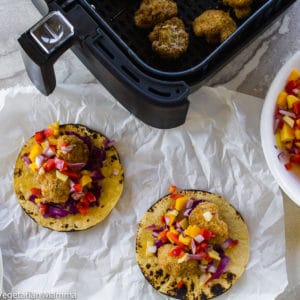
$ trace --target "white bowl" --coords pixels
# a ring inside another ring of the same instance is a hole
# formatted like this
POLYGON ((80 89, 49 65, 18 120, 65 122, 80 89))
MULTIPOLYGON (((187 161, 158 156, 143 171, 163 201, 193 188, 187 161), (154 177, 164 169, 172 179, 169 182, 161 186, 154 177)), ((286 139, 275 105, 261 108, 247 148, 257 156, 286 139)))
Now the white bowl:
POLYGON ((267 94, 262 110, 260 124, 261 142, 266 160, 271 172, 282 189, 296 204, 300 206, 300 178, 293 174, 293 172, 286 170, 284 165, 278 158, 279 151, 275 147, 276 143, 273 128, 275 107, 278 94, 284 89, 288 76, 293 68, 300 70, 300 51, 298 51, 284 64, 276 76, 271 85, 267 94))

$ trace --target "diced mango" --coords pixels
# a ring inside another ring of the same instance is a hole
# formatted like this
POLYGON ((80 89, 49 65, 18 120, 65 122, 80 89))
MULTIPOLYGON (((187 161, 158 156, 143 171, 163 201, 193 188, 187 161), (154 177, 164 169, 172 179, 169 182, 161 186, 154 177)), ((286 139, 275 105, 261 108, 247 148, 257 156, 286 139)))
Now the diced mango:
POLYGON ((30 164, 29 167, 32 171, 37 171, 38 169, 38 168, 35 162, 34 162, 30 164))
POLYGON ((42 198, 37 198, 33 201, 37 204, 38 204, 44 201, 44 199, 42 198))
POLYGON ((33 163, 35 160, 35 159, 38 155, 42 154, 43 149, 42 148, 39 144, 34 144, 31 149, 29 156, 29 158, 33 163))
POLYGON ((287 81, 296 80, 300 78, 300 72, 299 70, 295 68, 295 69, 292 70, 287 80, 287 81))
POLYGON ((188 203, 189 197, 187 196, 182 196, 184 197, 177 198, 176 201, 175 205, 175 209, 179 211, 183 209, 184 208, 185 208, 187 201, 188 203))
POLYGON ((293 145, 293 141, 289 141, 291 142, 286 142, 284 146, 285 146, 285 148, 289 150, 292 149, 293 145))
POLYGON ((200 235, 200 228, 196 225, 189 225, 185 231, 185 234, 193 238, 197 236, 199 233, 200 235))
POLYGON ((282 117, 284 118, 282 118, 284 122, 290 126, 292 128, 293 128, 295 123, 294 119, 293 119, 290 117, 286 115, 284 116, 282 117))
POLYGON ((185 245, 188 245, 186 246, 190 245, 192 239, 191 238, 191 237, 186 236, 185 238, 181 233, 179 236, 179 241, 185 245))
POLYGON ((300 101, 300 99, 297 97, 293 95, 288 95, 287 97, 287 101, 288 109, 292 109, 293 107, 293 103, 298 102, 296 101, 300 101))
POLYGON ((173 233, 177 235, 179 234, 177 230, 176 230, 174 226, 171 225, 169 228, 169 232, 173 233))
POLYGON ((300 142, 296 142, 295 144, 300 150, 300 142))
POLYGON ((300 140, 300 129, 296 128, 295 131, 295 138, 298 140, 300 140))
POLYGON ((220 256, 218 252, 212 249, 213 250, 211 250, 207 252, 210 258, 211 257, 212 259, 219 260, 220 260, 220 256))
POLYGON ((49 143, 52 145, 57 145, 58 144, 58 140, 54 137, 52 136, 48 138, 49 143))
POLYGON ((59 124, 58 121, 55 122, 47 127, 53 129, 53 134, 54 136, 58 136, 59 134, 59 124))
POLYGON ((280 131, 280 136, 281 142, 285 143, 288 142, 293 141, 295 138, 295 133, 293 129, 288 125, 285 123, 284 122, 282 129, 280 131))
POLYGON ((281 141, 281 135, 279 131, 277 131, 275 135, 275 138, 277 146, 280 150, 283 150, 284 148, 283 143, 281 141))
POLYGON ((287 99, 288 93, 284 92, 286 91, 281 91, 279 94, 276 102, 278 106, 284 109, 288 108, 287 107, 287 99))
POLYGON ((80 183, 83 187, 87 185, 92 182, 92 178, 88 175, 83 175, 80 179, 80 183))
POLYGON ((56 171, 56 177, 60 180, 64 182, 66 182, 67 181, 69 177, 66 175, 57 170, 56 171))
POLYGON ((185 230, 187 228, 188 224, 187 218, 182 219, 179 223, 179 224, 181 227, 181 228, 185 230))

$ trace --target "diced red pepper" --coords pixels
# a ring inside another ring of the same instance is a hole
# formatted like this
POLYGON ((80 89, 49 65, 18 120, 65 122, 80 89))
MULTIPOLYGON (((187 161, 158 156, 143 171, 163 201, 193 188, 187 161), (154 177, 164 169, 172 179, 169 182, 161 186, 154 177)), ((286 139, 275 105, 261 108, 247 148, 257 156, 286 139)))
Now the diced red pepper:
POLYGON ((44 215, 46 213, 47 209, 47 205, 42 203, 39 205, 39 209, 42 215, 44 215))
POLYGON ((60 147, 64 147, 68 146, 68 143, 64 141, 65 142, 61 142, 59 145, 60 147))
POLYGON ((299 130, 300 128, 300 119, 296 119, 296 121, 295 122, 299 130))
POLYGON ((180 289, 184 287, 185 285, 184 281, 182 280, 180 280, 177 284, 176 286, 178 290, 179 289, 180 289))
POLYGON ((217 235, 213 232, 207 229, 202 229, 201 228, 200 233, 204 238, 205 240, 209 240, 217 235))
POLYGON ((83 200, 84 202, 91 203, 96 201, 96 199, 95 195, 91 192, 88 192, 84 195, 83 200))
POLYGON ((208 245, 208 243, 207 242, 203 242, 201 243, 196 246, 196 252, 197 252, 205 250, 208 245))
POLYGON ((41 194, 41 189, 37 188, 31 188, 31 194, 37 196, 38 198, 41 194))
POLYGON ((166 234, 168 239, 175 244, 184 248, 185 246, 184 244, 179 241, 178 235, 172 232, 167 232, 167 234, 166 234))
POLYGON ((179 246, 178 246, 174 248, 170 251, 169 251, 168 255, 174 257, 179 257, 182 253, 183 255, 183 248, 179 246))
POLYGON ((79 179, 81 177, 81 173, 79 172, 74 171, 70 170, 62 170, 61 173, 63 173, 63 174, 68 176, 73 179, 79 179))
POLYGON ((56 167, 59 171, 63 171, 67 170, 68 165, 67 162, 61 159, 59 159, 56 157, 55 156, 55 161, 56 167))
POLYGON ((290 170, 292 167, 292 165, 289 161, 288 163, 284 163, 286 164, 284 165, 287 170, 290 170))
POLYGON ((55 160, 53 159, 48 159, 43 165, 43 167, 45 171, 45 172, 49 172, 54 169, 55 169, 56 165, 55 160))
POLYGON ((44 131, 39 131, 35 133, 35 138, 36 142, 40 144, 44 141, 45 137, 44 133, 42 132, 44 131))
POLYGON ((293 110, 296 115, 300 114, 300 101, 297 101, 293 103, 293 110))
POLYGON ((181 194, 172 194, 171 193, 170 198, 176 200, 178 198, 183 197, 183 195, 181 194))
POLYGON ((54 130, 53 129, 48 127, 49 128, 44 129, 43 133, 46 138, 50 137, 54 134, 54 130))
POLYGON ((158 239, 159 238, 165 243, 168 241, 167 234, 168 231, 167 230, 163 230, 165 231, 161 231, 158 235, 158 239))
POLYGON ((290 158, 290 161, 291 163, 295 163, 299 164, 300 162, 300 154, 294 154, 296 155, 292 155, 290 158))
POLYGON ((161 223, 165 224, 166 223, 165 220, 165 216, 163 215, 159 217, 161 218, 160 219, 161 223))
POLYGON ((78 212, 84 215, 88 213, 89 209, 89 204, 85 202, 79 202, 78 204, 77 202, 76 208, 77 206, 77 210, 80 211, 78 212))
POLYGON ((81 193, 83 189, 82 185, 80 183, 76 183, 76 185, 75 183, 73 187, 75 191, 76 192, 81 193))
POLYGON ((297 82, 298 81, 292 80, 288 82, 287 83, 285 87, 285 91, 289 94, 291 94, 296 96, 295 92, 293 90, 297 88, 297 82))

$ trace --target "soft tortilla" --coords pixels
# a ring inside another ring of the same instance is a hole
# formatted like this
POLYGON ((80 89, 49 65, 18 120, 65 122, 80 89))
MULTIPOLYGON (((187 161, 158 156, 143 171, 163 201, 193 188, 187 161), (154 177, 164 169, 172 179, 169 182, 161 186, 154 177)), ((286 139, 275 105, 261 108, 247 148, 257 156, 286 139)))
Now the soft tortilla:
MULTIPOLYGON (((25 165, 22 159, 23 155, 29 152, 35 141, 34 135, 25 143, 20 152, 16 161, 14 172, 14 185, 16 194, 19 202, 24 210, 34 221, 43 226, 56 231, 76 231, 88 229, 105 219, 117 203, 122 193, 123 189, 124 173, 117 150, 113 146, 106 149, 106 160, 104 161, 102 171, 105 175, 105 179, 101 180, 102 191, 98 207, 91 207, 87 215, 80 214, 70 215, 59 219, 51 218, 44 218, 35 204, 28 200, 31 193, 29 189, 40 186, 34 176, 34 172, 25 165), (118 174, 115 173, 114 170, 118 170, 118 174)), ((60 133, 61 135, 68 131, 72 131, 82 136, 87 136, 91 138, 93 145, 103 149, 103 141, 107 138, 100 133, 90 129, 83 125, 75 124, 67 124, 65 125, 60 125, 60 133)))
POLYGON ((222 294, 228 290, 244 272, 249 258, 249 236, 247 226, 239 213, 223 198, 215 194, 201 191, 189 190, 184 190, 179 193, 198 199, 202 199, 216 204, 219 208, 219 216, 223 221, 227 223, 230 237, 239 241, 238 245, 232 249, 226 250, 226 255, 230 257, 230 261, 228 271, 223 274, 220 279, 211 280, 209 285, 200 286, 199 276, 195 275, 191 275, 183 279, 186 285, 184 288, 178 289, 176 287, 179 278, 175 278, 164 272, 158 264, 158 260, 156 256, 146 256, 147 240, 153 240, 152 231, 144 228, 152 224, 161 224, 160 218, 166 211, 174 200, 168 195, 162 198, 146 211, 140 222, 138 228, 136 242, 136 258, 139 266, 146 279, 150 282, 152 286, 160 292, 167 295, 178 299, 195 300, 202 300, 212 298, 222 294))

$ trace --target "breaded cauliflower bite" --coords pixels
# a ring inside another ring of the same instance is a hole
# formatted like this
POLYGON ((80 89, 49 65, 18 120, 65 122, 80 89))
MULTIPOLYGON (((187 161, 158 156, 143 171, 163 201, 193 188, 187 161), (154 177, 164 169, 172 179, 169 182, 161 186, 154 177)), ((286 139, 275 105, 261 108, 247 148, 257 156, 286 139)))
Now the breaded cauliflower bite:
POLYGON ((188 46, 189 42, 189 34, 185 31, 185 27, 183 21, 177 17, 173 17, 172 19, 166 21, 155 26, 152 32, 150 33, 149 38, 152 43, 152 50, 156 53, 161 57, 168 60, 175 60, 180 56, 187 51, 188 46))
POLYGON ((89 150, 87 145, 79 138, 73 135, 63 135, 58 138, 57 147, 57 157, 66 161, 70 163, 86 163, 88 160, 89 154, 89 150))
POLYGON ((212 243, 221 244, 228 238, 228 227, 226 223, 219 218, 218 207, 214 203, 205 202, 198 204, 189 216, 189 225, 196 225, 202 228, 207 229, 213 231, 217 236, 213 238, 211 240, 212 243))
POLYGON ((195 35, 200 37, 204 36, 207 42, 213 44, 217 43, 222 42, 230 36, 237 28, 236 24, 229 14, 221 10, 208 10, 204 12, 193 21, 193 28, 195 35))
POLYGON ((253 0, 223 0, 223 2, 224 4, 232 7, 237 18, 240 19, 247 17, 251 12, 251 6, 253 2, 253 0))
POLYGON ((136 26, 143 28, 152 28, 159 23, 163 22, 177 15, 178 12, 177 3, 171 0, 143 0, 139 8, 136 12, 134 18, 136 26))
POLYGON ((69 196, 70 190, 69 180, 65 181, 63 181, 56 177, 56 172, 57 171, 53 170, 37 176, 37 179, 40 184, 40 186, 42 193, 43 199, 44 197, 47 202, 58 203, 63 203, 67 201, 69 196))
POLYGON ((185 261, 181 263, 178 263, 178 257, 173 257, 169 255, 169 252, 176 246, 169 244, 167 244, 160 247, 159 246, 158 253, 158 260, 159 264, 166 273, 171 275, 175 277, 186 277, 193 274, 198 274, 200 271, 199 265, 197 261, 195 260, 191 260, 185 261))

